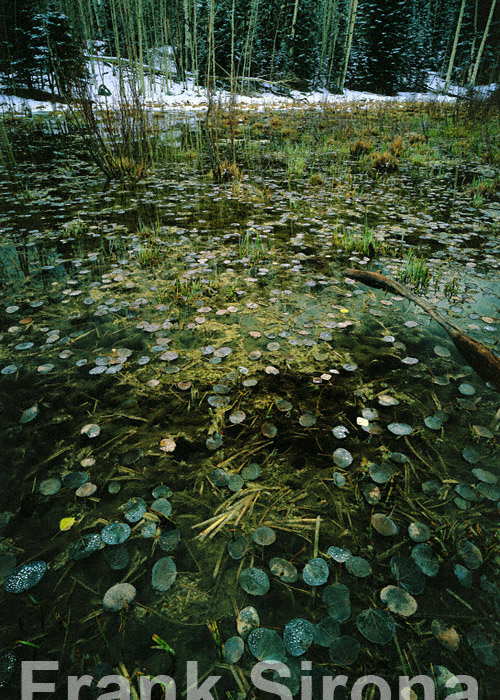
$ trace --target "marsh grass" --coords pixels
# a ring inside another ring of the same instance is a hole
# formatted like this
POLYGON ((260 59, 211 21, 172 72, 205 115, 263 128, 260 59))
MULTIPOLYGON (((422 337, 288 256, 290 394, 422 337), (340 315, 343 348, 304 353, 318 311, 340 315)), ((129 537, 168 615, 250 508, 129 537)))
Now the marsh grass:
POLYGON ((426 261, 426 260, 416 255, 412 248, 408 253, 406 261, 398 274, 398 278, 402 283, 411 285, 418 289, 425 288, 430 284, 430 270, 426 261))

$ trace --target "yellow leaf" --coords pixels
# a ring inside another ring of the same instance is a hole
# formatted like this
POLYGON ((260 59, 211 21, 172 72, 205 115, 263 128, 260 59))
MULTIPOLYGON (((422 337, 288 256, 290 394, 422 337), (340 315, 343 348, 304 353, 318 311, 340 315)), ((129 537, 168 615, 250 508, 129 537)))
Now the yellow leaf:
POLYGON ((61 519, 59 526, 61 531, 67 531, 71 529, 71 528, 74 524, 76 519, 73 517, 68 517, 61 519))
POLYGON ((340 312, 344 314, 348 313, 348 309, 344 308, 342 308, 341 307, 340 312))

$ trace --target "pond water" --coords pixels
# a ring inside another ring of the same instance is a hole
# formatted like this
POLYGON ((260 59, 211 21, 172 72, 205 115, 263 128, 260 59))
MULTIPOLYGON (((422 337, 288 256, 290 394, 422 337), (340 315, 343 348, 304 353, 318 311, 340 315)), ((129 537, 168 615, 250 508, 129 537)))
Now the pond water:
MULTIPOLYGON (((397 277, 404 268, 410 247, 427 260, 431 283, 420 293, 467 333, 498 353, 500 293, 500 198, 473 202, 469 186, 475 177, 497 177, 499 168, 478 157, 447 158, 456 141, 436 141, 436 162, 401 161, 396 172, 382 174, 339 152, 344 119, 327 149, 310 152, 304 169, 265 132, 277 117, 271 114, 242 117, 246 148, 262 145, 245 163, 243 179, 216 185, 208 175, 206 160, 180 153, 179 136, 198 126, 194 117, 162 116, 172 155, 138 184, 108 183, 88 157, 81 140, 60 117, 12 118, 9 127, 17 158, 15 179, 7 167, 2 170, 0 216, 0 384, 3 485, 0 494, 0 567, 2 618, 0 687, 17 688, 20 660, 58 659, 61 675, 127 673, 136 685, 139 674, 170 673, 182 688, 186 659, 198 660, 202 673, 222 675, 217 697, 252 697, 249 670, 258 658, 285 660, 293 671, 289 686, 297 696, 300 660, 312 660, 316 674, 380 675, 393 685, 399 675, 462 673, 477 677, 483 698, 494 698, 500 602, 498 536, 500 502, 499 393, 469 368, 443 329, 408 300, 360 285, 344 274, 347 267, 361 267, 397 277), (367 256, 357 245, 369 226, 376 251, 367 256), (246 606, 254 606, 246 626, 236 616, 246 606), (257 613, 262 631, 252 635, 257 613), (117 583, 131 587, 107 593, 117 583)), ((297 115, 289 129, 320 116, 297 115)))

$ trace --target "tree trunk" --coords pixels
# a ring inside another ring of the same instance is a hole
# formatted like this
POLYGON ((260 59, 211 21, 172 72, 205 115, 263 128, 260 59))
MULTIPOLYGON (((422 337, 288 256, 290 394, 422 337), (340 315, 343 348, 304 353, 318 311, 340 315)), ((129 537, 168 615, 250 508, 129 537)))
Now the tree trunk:
POLYGON ((350 0, 350 7, 347 38, 345 53, 344 64, 341 78, 339 86, 340 93, 343 91, 346 77, 350 54, 354 32, 358 2, 358 0, 350 0))
POLYGON ((493 16, 496 4, 496 0, 492 0, 490 11, 484 32, 480 46, 477 55, 474 67, 471 78, 469 82, 470 86, 474 86, 476 80, 479 67, 489 31, 493 16))
POLYGON ((448 65, 447 75, 446 76, 444 90, 444 94, 448 93, 449 86, 456 53, 461 26, 466 2, 466 0, 462 0, 461 6, 458 19, 452 48, 448 65))
POLYGON ((297 20, 299 4, 299 0, 295 0, 294 8, 291 27, 291 41, 290 45, 289 54, 290 58, 292 58, 294 53, 294 41, 295 37, 297 20))

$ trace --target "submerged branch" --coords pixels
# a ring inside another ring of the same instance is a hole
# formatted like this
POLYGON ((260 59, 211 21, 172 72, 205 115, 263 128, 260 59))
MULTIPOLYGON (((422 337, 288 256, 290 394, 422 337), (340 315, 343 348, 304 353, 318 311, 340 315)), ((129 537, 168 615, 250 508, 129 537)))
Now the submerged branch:
POLYGON ((444 328, 461 354, 475 371, 486 381, 491 382, 500 392, 500 358, 483 345, 469 336, 457 326, 445 318, 437 309, 424 299, 420 298, 403 285, 394 280, 379 273, 349 268, 345 270, 345 274, 352 279, 368 286, 378 288, 398 294, 408 299, 426 311, 438 324, 444 328))

